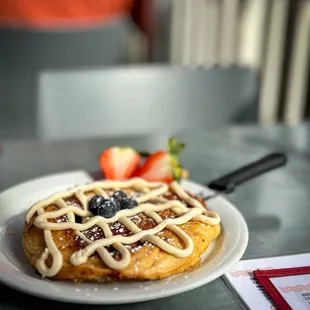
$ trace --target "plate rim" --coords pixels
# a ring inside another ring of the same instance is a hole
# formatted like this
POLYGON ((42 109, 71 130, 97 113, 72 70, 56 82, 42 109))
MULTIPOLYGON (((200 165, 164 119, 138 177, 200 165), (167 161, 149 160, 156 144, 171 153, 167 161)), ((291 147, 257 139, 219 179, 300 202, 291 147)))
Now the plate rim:
MULTIPOLYGON (((168 290, 165 290, 159 294, 155 291, 147 294, 133 295, 130 299, 106 300, 91 299, 91 297, 82 295, 82 297, 71 295, 66 296, 55 293, 48 294, 45 290, 37 291, 33 290, 30 286, 20 284, 16 281, 10 281, 10 277, 3 277, 4 274, 0 274, 0 282, 11 288, 30 295, 45 299, 68 303, 102 305, 125 304, 135 303, 160 299, 180 294, 195 289, 213 281, 222 276, 236 264, 241 259, 245 252, 249 241, 249 233, 247 224, 241 212, 225 197, 220 196, 215 199, 229 207, 231 212, 234 212, 238 219, 238 225, 240 228, 240 234, 235 246, 227 258, 222 262, 220 267, 216 268, 206 279, 201 278, 193 282, 180 286, 170 286, 168 290)), ((85 173, 85 171, 79 170, 75 171, 69 171, 47 175, 21 183, 7 189, 0 193, 0 195, 16 188, 19 188, 30 183, 48 179, 50 177, 54 178, 60 175, 64 176, 76 173, 85 173)), ((187 184, 211 191, 207 186, 191 180, 185 180, 181 182, 187 184)))

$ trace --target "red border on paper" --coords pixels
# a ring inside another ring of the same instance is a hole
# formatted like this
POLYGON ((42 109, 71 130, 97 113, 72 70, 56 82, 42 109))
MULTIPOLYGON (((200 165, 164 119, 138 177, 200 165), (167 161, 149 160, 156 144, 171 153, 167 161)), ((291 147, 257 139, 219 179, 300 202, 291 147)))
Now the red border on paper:
POLYGON ((310 274, 310 265, 305 267, 285 268, 281 269, 263 270, 257 270, 253 271, 254 275, 256 279, 263 287, 269 295, 274 301, 277 306, 284 310, 290 310, 292 309, 271 281, 270 278, 291 276, 295 275, 310 274))

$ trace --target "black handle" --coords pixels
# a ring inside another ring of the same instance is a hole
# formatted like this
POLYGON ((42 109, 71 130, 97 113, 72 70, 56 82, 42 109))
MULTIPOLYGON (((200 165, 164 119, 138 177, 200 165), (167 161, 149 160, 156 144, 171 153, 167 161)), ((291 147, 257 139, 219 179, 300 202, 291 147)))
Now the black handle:
POLYGON ((266 156, 261 159, 232 172, 213 181, 208 185, 208 187, 219 192, 223 192, 230 193, 239 185, 251 179, 264 173, 274 169, 282 166, 286 164, 287 158, 285 154, 281 153, 273 153, 266 156))

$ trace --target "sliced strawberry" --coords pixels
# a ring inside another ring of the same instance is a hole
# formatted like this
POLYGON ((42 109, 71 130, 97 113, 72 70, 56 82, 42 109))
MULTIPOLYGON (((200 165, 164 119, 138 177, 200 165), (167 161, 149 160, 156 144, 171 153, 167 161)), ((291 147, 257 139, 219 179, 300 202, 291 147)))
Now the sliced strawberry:
POLYGON ((107 149, 100 155, 99 162, 102 171, 106 178, 112 180, 124 180, 130 178, 140 163, 141 157, 133 148, 127 147, 112 147, 107 149))
POLYGON ((178 157, 185 145, 179 142, 175 139, 171 138, 168 143, 168 151, 158 151, 148 156, 145 161, 143 165, 136 171, 135 176, 140 177, 148 181, 157 181, 169 183, 175 180, 179 181, 182 178, 183 170, 178 161, 178 157))

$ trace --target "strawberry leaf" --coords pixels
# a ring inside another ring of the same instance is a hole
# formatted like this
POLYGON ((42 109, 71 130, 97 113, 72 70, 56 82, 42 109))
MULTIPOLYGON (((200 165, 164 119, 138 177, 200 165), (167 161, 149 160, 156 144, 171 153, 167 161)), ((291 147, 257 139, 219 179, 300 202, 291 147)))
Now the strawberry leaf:
POLYGON ((182 178, 183 170, 181 166, 179 164, 178 166, 173 168, 172 173, 173 171, 173 179, 178 182, 180 182, 182 178))
POLYGON ((176 139, 172 137, 168 140, 168 152, 173 156, 174 156, 178 157, 183 149, 184 149, 185 145, 185 144, 180 142, 176 139))

